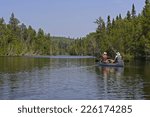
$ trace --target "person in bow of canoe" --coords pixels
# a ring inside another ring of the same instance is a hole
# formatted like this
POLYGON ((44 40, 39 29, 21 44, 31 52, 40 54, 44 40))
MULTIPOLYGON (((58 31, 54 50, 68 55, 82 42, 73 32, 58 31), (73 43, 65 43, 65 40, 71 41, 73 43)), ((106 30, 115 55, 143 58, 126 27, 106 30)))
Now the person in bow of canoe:
POLYGON ((109 63, 108 58, 109 58, 107 54, 107 52, 104 52, 102 56, 101 57, 101 62, 105 63, 109 63))

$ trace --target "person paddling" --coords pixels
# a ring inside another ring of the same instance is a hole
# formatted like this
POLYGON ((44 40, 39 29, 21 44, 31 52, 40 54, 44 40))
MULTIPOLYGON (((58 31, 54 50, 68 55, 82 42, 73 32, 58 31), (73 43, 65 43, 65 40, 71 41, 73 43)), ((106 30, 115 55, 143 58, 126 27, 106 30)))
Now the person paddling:
POLYGON ((117 51, 114 61, 114 63, 117 63, 121 61, 122 59, 122 57, 120 53, 118 52, 117 51))
POLYGON ((104 52, 101 58, 101 62, 106 63, 108 63, 108 59, 107 52, 104 52))

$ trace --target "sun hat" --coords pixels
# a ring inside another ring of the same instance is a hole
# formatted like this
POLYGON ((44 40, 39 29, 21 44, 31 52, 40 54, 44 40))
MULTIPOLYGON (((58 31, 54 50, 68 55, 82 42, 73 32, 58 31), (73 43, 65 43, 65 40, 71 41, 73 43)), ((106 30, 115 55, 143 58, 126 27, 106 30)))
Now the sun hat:
POLYGON ((108 52, 104 52, 104 55, 108 54, 106 53, 108 52))
POLYGON ((120 55, 120 53, 118 52, 115 54, 120 55))

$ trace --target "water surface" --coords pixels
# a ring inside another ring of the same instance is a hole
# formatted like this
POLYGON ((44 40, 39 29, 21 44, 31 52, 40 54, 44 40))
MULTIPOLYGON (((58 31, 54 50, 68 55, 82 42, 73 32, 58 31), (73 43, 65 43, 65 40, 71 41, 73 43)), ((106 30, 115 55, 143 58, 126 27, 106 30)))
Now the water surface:
POLYGON ((139 62, 126 63, 124 68, 103 67, 97 66, 94 58, 90 57, 75 57, 65 56, 51 57, 47 56, 45 57, 37 56, 35 57, 0 57, 0 99, 106 99, 120 99, 118 100, 130 99, 134 100, 141 99, 141 100, 150 99, 150 71, 149 73, 150 66, 150 62, 139 62))

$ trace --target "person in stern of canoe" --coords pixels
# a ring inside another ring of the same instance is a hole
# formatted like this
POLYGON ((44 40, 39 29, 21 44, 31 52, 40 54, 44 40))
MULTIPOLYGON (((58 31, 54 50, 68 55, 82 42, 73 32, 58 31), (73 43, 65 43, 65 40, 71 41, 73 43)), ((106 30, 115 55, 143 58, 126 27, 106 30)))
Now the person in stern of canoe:
POLYGON ((117 52, 113 63, 117 63, 121 61, 122 59, 122 57, 120 53, 118 52, 117 52))

